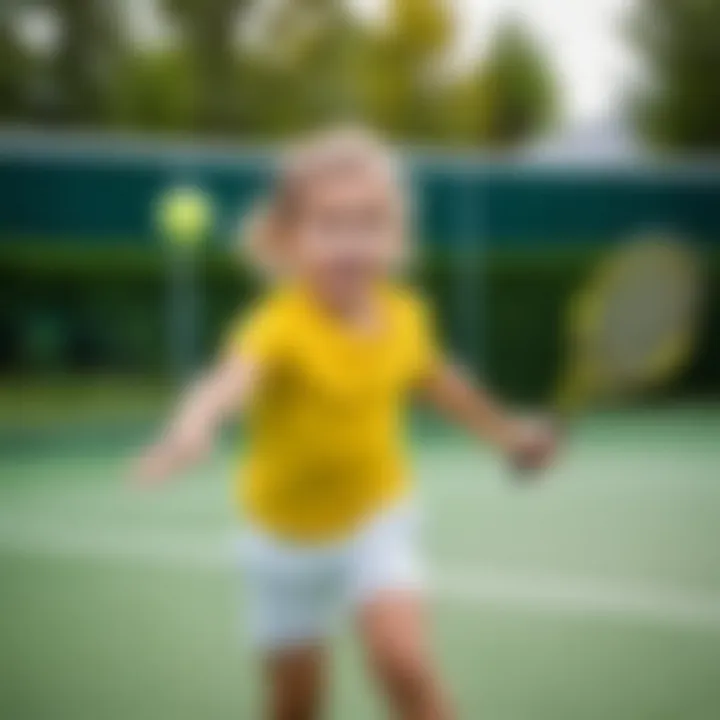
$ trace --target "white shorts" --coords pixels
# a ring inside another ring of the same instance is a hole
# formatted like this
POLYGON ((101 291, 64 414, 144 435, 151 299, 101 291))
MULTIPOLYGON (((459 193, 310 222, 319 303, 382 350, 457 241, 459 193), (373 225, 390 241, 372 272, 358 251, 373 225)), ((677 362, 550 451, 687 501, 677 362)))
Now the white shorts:
POLYGON ((416 545, 418 530, 417 512, 408 503, 380 514, 351 538, 341 543, 317 547, 292 544, 278 539, 256 528, 247 529, 241 542, 241 553, 245 576, 244 585, 249 612, 249 629, 253 642, 262 648, 280 648, 324 639, 331 632, 336 622, 347 613, 371 600, 381 591, 392 590, 420 591, 424 583, 416 545))

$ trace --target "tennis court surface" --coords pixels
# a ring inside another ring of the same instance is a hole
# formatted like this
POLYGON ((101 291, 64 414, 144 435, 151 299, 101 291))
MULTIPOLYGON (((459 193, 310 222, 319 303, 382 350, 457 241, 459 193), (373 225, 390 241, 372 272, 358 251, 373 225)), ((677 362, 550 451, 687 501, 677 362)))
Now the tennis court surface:
MULTIPOLYGON (((720 411, 695 409, 606 416, 589 422, 579 433, 561 467, 550 472, 544 486, 524 487, 512 482, 498 460, 458 439, 431 435, 416 444, 416 465, 426 517, 425 537, 432 570, 435 639, 461 718, 495 720, 709 720, 720 717, 720 411)), ((123 481, 124 461, 130 445, 122 439, 89 440, 78 437, 40 447, 4 447, 0 459, 0 717, 10 720, 175 720, 258 717, 256 671, 242 635, 242 585, 233 563, 233 543, 237 530, 228 501, 228 452, 184 482, 151 493, 138 492, 123 481)), ((362 662, 347 633, 338 643, 330 718, 353 720, 385 717, 363 674, 362 662)))

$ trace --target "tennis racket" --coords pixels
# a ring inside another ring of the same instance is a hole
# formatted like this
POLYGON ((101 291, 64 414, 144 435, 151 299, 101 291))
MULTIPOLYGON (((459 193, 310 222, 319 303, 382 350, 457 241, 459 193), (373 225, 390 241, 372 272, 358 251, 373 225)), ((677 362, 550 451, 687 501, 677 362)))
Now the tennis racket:
POLYGON ((613 250, 600 262, 585 285, 572 299, 568 308, 563 367, 551 405, 551 417, 563 431, 573 419, 598 405, 620 402, 668 382, 682 369, 691 357, 697 341, 705 292, 705 278, 699 256, 689 245, 671 237, 649 235, 629 240, 613 250))

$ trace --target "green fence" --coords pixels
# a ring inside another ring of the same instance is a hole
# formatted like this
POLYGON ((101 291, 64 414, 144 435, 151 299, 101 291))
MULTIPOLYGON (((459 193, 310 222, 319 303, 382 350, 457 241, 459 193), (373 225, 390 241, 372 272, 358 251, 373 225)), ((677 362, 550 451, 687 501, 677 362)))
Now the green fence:
MULTIPOLYGON (((594 167, 569 167, 522 161, 493 162, 479 158, 413 153, 406 156, 408 174, 421 199, 418 205, 418 231, 425 242, 441 248, 458 240, 458 222, 463 223, 462 238, 491 247, 533 246, 542 243, 575 245, 580 242, 604 242, 638 228, 657 226, 675 229, 692 238, 720 243, 720 166, 676 162, 594 167)), ((270 183, 274 156, 270 151, 206 148, 159 142, 43 136, 0 132, 0 242, 22 238, 56 242, 127 243, 149 246, 155 242, 152 220, 152 201, 168 185, 186 182, 202 185, 213 196, 220 213, 215 239, 222 245, 235 218, 270 183)))
MULTIPOLYGON (((136 375, 161 375, 168 371, 167 256, 152 227, 152 202, 163 189, 178 182, 198 183, 209 191, 218 205, 218 220, 213 239, 197 259, 201 292, 199 354, 207 354, 216 345, 227 322, 254 291, 253 280, 230 260, 226 245, 239 214, 268 185, 272 174, 272 154, 258 151, 244 152, 81 139, 21 141, 0 134, 0 373, 9 376, 103 372, 136 375)), ((706 246, 712 275, 718 276, 715 247, 720 243, 720 172, 711 167, 683 164, 634 167, 570 168, 515 162, 500 164, 465 158, 413 154, 406 160, 416 204, 416 231, 424 251, 416 275, 436 304, 447 343, 514 398, 537 398, 548 389, 556 371, 562 313, 569 296, 607 244, 647 229, 665 229, 706 246)), ((714 284, 705 345, 675 391, 679 393, 717 392, 720 388, 720 305, 714 284)))

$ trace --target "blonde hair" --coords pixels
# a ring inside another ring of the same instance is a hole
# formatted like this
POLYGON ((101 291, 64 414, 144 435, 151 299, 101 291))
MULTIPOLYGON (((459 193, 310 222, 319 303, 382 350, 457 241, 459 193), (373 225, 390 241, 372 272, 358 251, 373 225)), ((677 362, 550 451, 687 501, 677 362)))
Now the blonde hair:
POLYGON ((272 278, 285 272, 282 250, 282 244, 287 235, 289 225, 296 216, 308 187, 315 179, 371 167, 388 178, 389 202, 398 225, 398 239, 397 258, 400 263, 407 257, 406 238, 407 210, 403 187, 394 153, 375 135, 366 130, 355 128, 341 128, 319 132, 301 143, 290 148, 281 160, 278 178, 273 193, 257 202, 246 215, 240 230, 240 247, 243 259, 253 268, 272 278))

